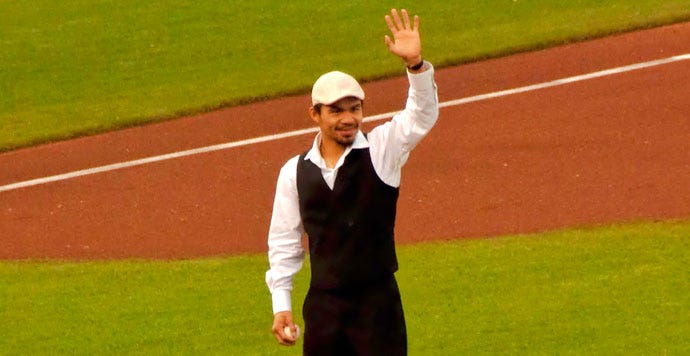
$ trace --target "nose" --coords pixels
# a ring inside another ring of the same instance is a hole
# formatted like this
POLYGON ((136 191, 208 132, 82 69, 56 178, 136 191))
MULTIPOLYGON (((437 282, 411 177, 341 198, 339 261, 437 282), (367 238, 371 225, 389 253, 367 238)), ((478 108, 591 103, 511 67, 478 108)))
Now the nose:
POLYGON ((353 113, 349 113, 345 115, 344 114, 340 122, 340 124, 343 125, 356 125, 357 121, 356 119, 356 115, 353 113))

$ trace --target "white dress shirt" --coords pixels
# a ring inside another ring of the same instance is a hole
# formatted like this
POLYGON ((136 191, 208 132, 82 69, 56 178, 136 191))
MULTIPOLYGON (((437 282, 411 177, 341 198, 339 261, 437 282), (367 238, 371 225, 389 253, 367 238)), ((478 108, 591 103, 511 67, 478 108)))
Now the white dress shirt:
MULTIPOLYGON (((393 187, 399 187, 402 167, 406 162, 410 152, 434 125, 438 117, 438 100, 433 66, 427 62, 428 70, 417 74, 407 73, 410 85, 405 109, 394 116, 392 120, 378 126, 371 130, 365 138, 362 132, 358 132, 353 144, 347 148, 333 168, 328 168, 319 150, 321 134, 317 134, 305 160, 310 160, 320 168, 325 181, 332 190, 339 169, 352 149, 369 147, 372 163, 377 174, 382 181, 393 187)), ((281 169, 278 178, 268 239, 268 255, 270 268, 266 273, 266 283, 272 295, 273 312, 291 311, 291 294, 294 275, 301 269, 304 257, 301 239, 304 233, 300 215, 296 179, 298 155, 289 160, 281 169)))

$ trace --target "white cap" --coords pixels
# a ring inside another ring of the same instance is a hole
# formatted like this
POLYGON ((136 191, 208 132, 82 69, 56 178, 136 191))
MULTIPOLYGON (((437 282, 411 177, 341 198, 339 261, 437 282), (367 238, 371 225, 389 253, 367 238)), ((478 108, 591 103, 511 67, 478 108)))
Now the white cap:
POLYGON ((312 105, 321 104, 328 105, 332 104, 341 99, 347 97, 355 97, 361 100, 363 100, 365 96, 363 90, 355 78, 345 73, 338 71, 333 71, 323 74, 314 84, 312 90, 312 105))

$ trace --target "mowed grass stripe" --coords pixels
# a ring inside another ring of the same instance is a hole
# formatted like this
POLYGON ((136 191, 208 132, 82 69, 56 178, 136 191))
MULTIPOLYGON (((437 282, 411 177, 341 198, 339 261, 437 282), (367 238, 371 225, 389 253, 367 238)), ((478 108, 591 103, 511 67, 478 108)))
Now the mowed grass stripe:
MULTIPOLYGON (((687 262, 690 258, 690 221, 679 222, 645 223, 487 239, 440 242, 399 247, 400 270, 398 275, 406 310, 411 354, 686 354, 689 350, 690 289, 687 262)), ((0 262, 0 336, 0 349, 7 354, 75 353, 80 354, 173 354, 206 353, 231 354, 300 354, 299 347, 287 350, 277 345, 270 334, 270 297, 262 279, 268 264, 263 254, 187 261, 33 262, 0 262)), ((295 312, 298 316, 308 283, 308 264, 296 279, 295 312)))

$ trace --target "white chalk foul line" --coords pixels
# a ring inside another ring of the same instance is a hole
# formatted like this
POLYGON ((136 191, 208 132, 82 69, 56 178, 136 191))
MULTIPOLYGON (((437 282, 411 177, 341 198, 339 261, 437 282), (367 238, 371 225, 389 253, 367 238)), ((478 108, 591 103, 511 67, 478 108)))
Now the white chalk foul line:
POLYGON ((168 160, 178 158, 232 148, 242 146, 286 138, 311 133, 317 132, 319 128, 310 128, 278 134, 265 136, 243 140, 208 146, 161 155, 107 165, 75 171, 67 173, 40 178, 0 186, 0 192, 38 185, 90 175, 100 173, 168 160))
MULTIPOLYGON (((0 192, 7 191, 65 180, 94 174, 106 172, 188 156, 233 148, 248 145, 277 140, 317 132, 318 128, 314 127, 277 134, 264 136, 176 152, 91 168, 40 178, 18 182, 0 186, 0 192)), ((510 95, 522 93, 607 76, 637 70, 671 63, 690 59, 690 53, 676 56, 588 73, 541 83, 453 100, 440 103, 441 108, 460 105, 510 95)), ((371 122, 390 118, 401 111, 396 111, 366 117, 362 121, 371 122)))
POLYGON ((593 79, 606 76, 657 66, 690 59, 690 54, 686 54, 666 58, 619 67, 604 70, 555 80, 517 88, 510 89, 458 99, 440 103, 440 107, 455 106, 478 101, 526 92, 541 89, 558 86, 575 82, 593 79))

